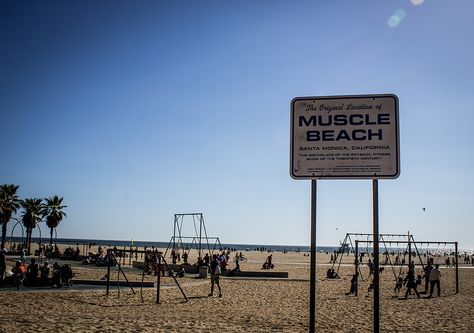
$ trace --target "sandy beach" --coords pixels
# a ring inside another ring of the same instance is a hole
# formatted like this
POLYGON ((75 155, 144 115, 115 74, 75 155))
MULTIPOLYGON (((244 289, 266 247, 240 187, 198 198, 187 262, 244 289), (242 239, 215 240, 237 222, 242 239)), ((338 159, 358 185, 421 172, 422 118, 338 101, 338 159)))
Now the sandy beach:
MULTIPOLYGON (((186 277, 178 279, 190 301, 186 303, 170 277, 162 278, 161 303, 156 305, 156 288, 144 289, 142 302, 139 291, 134 296, 128 288, 120 287, 120 298, 116 287, 111 288, 111 296, 105 296, 105 289, 68 290, 68 288, 35 290, 26 286, 19 292, 6 288, 0 289, 0 332, 46 331, 59 332, 117 331, 170 332, 222 331, 231 332, 303 332, 308 330, 309 310, 309 256, 302 253, 287 253, 273 252, 274 271, 289 272, 289 280, 221 278, 223 297, 208 297, 211 280, 186 277)), ((383 332, 474 332, 474 326, 474 266, 460 264, 460 292, 455 295, 455 268, 444 268, 444 258, 437 258, 436 262, 442 264, 441 297, 427 298, 424 294, 420 300, 414 294, 403 300, 405 286, 397 296, 393 291, 394 285, 394 273, 388 265, 381 275, 381 328, 383 332)), ((358 297, 344 295, 350 288, 353 256, 344 256, 339 271, 340 279, 326 280, 326 270, 331 267, 328 254, 319 253, 317 257, 317 332, 368 332, 372 330, 372 295, 367 293, 369 283, 367 266, 363 265, 358 297)), ((105 267, 73 265, 75 279, 98 279, 105 274, 105 267)), ((268 252, 243 252, 247 260, 241 263, 242 270, 260 270, 268 252)), ((141 270, 124 267, 129 280, 140 281, 141 270)), ((111 276, 117 280, 117 270, 113 268, 111 276)), ((155 281, 156 277, 147 275, 146 280, 155 281)), ((421 274, 421 267, 417 266, 417 274, 421 274)), ((417 289, 423 291, 423 285, 417 289)))

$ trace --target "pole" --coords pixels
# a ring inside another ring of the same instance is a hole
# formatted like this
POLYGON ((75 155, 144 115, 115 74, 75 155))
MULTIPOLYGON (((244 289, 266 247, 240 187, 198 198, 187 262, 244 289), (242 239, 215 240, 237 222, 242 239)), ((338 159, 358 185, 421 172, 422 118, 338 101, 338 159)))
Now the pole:
POLYGON ((160 285, 161 267, 161 262, 162 254, 160 253, 157 254, 158 258, 158 262, 157 275, 157 294, 156 303, 159 304, 160 296, 160 285))
POLYGON ((415 268, 413 264, 412 266, 412 252, 411 243, 410 234, 408 231, 408 256, 408 265, 409 271, 412 270, 414 275, 415 272, 415 268))
POLYGON ((458 258, 458 242, 455 242, 455 260, 456 276, 455 274, 456 282, 456 295, 459 291, 459 275, 458 258))
POLYGON ((416 251, 415 258, 417 255, 419 259, 423 270, 424 271, 425 266, 422 259, 419 251, 415 241, 413 237, 413 235, 410 236, 416 251))
POLYGON ((201 213, 200 216, 200 222, 199 239, 199 249, 198 253, 199 252, 198 256, 202 258, 201 251, 202 253, 202 232, 203 218, 201 213))
POLYGON ((109 295, 110 281, 110 250, 107 250, 107 280, 106 289, 106 293, 107 297, 109 295))
POLYGON ((166 267, 171 274, 176 284, 181 292, 183 296, 186 301, 187 303, 188 301, 188 299, 180 285, 176 278, 176 276, 173 272, 173 271, 169 266, 164 257, 162 259, 166 267))
POLYGON ((354 273, 356 277, 355 294, 355 296, 358 296, 358 275, 359 267, 358 250, 358 240, 355 240, 355 263, 354 261, 355 267, 355 273, 354 273))
POLYGON ((373 178, 373 248, 374 256, 373 260, 374 268, 374 276, 373 280, 374 290, 374 308, 373 327, 374 333, 380 333, 380 301, 379 278, 379 218, 378 195, 378 180, 373 178))
MULTIPOLYGON (((117 262, 115 255, 114 258, 115 262, 117 265, 118 269, 118 273, 121 273, 125 279, 130 289, 132 290, 133 294, 135 294, 135 292, 132 285, 131 284, 126 275, 122 269, 122 268, 120 264, 120 258, 117 262)), ((120 290, 119 285, 120 287, 119 279, 117 279, 118 286, 119 292, 120 294, 120 290)))
POLYGON ((174 220, 173 236, 173 249, 175 248, 175 244, 176 230, 177 220, 177 216, 175 213, 174 220))
POLYGON ((316 207, 317 181, 313 179, 311 182, 311 248, 310 250, 311 254, 310 263, 311 264, 310 271, 310 321, 309 323, 310 333, 315 333, 316 305, 316 207))

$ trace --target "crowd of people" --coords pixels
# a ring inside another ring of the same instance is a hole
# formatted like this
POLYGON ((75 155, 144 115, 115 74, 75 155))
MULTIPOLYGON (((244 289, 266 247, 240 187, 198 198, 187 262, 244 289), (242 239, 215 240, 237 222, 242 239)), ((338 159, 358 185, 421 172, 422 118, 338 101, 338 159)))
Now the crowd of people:
MULTIPOLYGON (((49 286, 59 288, 63 286, 71 286, 72 282, 73 272, 70 264, 64 264, 60 265, 56 261, 51 268, 48 261, 45 261, 40 265, 35 258, 31 258, 28 265, 23 259, 16 260, 15 264, 11 270, 11 280, 18 290, 24 286, 38 287, 39 286, 49 286)), ((1 274, 0 281, 6 281, 7 277, 5 256, 6 250, 1 250, 2 254, 0 257, 1 274)))
POLYGON ((231 250, 223 250, 222 253, 209 255, 207 252, 203 257, 199 257, 195 263, 191 264, 188 261, 188 253, 185 251, 181 254, 178 250, 172 249, 169 257, 174 267, 178 266, 177 271, 173 271, 168 265, 163 264, 159 265, 158 255, 162 254, 156 250, 154 251, 147 251, 145 255, 144 271, 148 274, 159 274, 160 271, 165 276, 165 272, 176 277, 183 277, 186 271, 185 267, 193 266, 190 269, 197 272, 200 272, 201 268, 205 267, 207 273, 210 273, 211 281, 211 288, 209 296, 213 296, 215 287, 218 289, 218 296, 222 298, 222 292, 220 284, 220 276, 224 274, 228 276, 238 276, 240 273, 240 261, 246 260, 242 252, 236 253, 234 259, 235 263, 235 267, 230 270, 229 266, 231 250))
MULTIPOLYGON (((395 285, 393 290, 395 294, 400 293, 403 287, 406 287, 404 299, 407 299, 413 292, 419 299, 421 294, 428 294, 427 298, 432 298, 436 288, 437 296, 441 297, 441 285, 440 281, 441 277, 441 272, 439 268, 440 264, 434 264, 432 257, 428 257, 427 263, 423 269, 423 274, 415 275, 415 265, 413 260, 408 266, 408 270, 405 275, 400 271, 395 280, 395 285), (424 283, 424 291, 419 291, 418 287, 424 283)), ((348 295, 355 294, 357 289, 359 273, 352 274, 352 277, 350 283, 350 290, 345 294, 348 295)), ((336 278, 337 274, 333 269, 329 269, 327 273, 327 278, 336 278)), ((369 276, 374 274, 373 271, 373 262, 369 259, 368 265, 370 271, 369 276)), ((373 281, 369 285, 367 292, 369 293, 374 289, 373 281)), ((446 266, 451 267, 447 261, 450 258, 446 259, 446 266)))

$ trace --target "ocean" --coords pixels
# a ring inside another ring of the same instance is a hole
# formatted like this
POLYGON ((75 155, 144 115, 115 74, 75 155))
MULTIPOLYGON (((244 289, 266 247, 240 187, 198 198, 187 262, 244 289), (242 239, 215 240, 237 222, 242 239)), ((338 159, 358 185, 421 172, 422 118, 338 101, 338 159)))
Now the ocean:
MULTIPOLYGON (((80 245, 89 244, 100 245, 110 247, 116 246, 117 247, 131 246, 144 247, 167 248, 170 244, 170 242, 149 241, 114 240, 92 239, 82 239, 60 238, 56 238, 53 242, 60 244, 69 244, 78 246, 80 245)), ((252 250, 269 250, 279 252, 310 252, 310 246, 296 245, 292 245, 246 244, 236 244, 220 243, 222 249, 234 249, 239 251, 252 250)), ((317 252, 332 252, 340 248, 340 246, 317 246, 317 252)), ((32 243, 49 243, 49 238, 42 238, 32 237, 32 243)), ((22 237, 9 237, 7 241, 12 241, 17 243, 22 242, 22 237)), ((219 249, 219 245, 214 242, 209 242, 209 247, 212 248, 219 249)), ((207 243, 203 239, 202 244, 202 248, 207 248, 207 243)), ((186 246, 192 245, 190 243, 182 242, 186 246)))

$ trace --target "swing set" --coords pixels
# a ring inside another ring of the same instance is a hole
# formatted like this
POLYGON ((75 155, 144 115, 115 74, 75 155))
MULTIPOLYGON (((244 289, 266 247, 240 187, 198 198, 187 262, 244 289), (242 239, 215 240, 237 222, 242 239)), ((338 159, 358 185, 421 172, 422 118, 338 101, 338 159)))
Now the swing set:
MULTIPOLYGON (((395 241, 385 240, 381 234, 379 242, 383 244, 385 248, 385 254, 387 257, 393 272, 395 283, 402 274, 403 266, 406 265, 410 269, 415 269, 415 265, 412 266, 412 256, 414 252, 416 257, 418 257, 421 266, 424 271, 425 267, 425 264, 417 245, 418 244, 422 247, 427 244, 427 250, 423 254, 429 257, 429 253, 428 249, 430 244, 437 244, 437 253, 436 258, 442 257, 438 251, 441 244, 444 244, 443 257, 447 255, 454 255, 456 259, 452 262, 455 266, 455 294, 459 293, 459 277, 458 254, 458 242, 446 242, 424 241, 414 241, 412 234, 407 241, 399 240, 395 241), (408 253, 408 263, 402 260, 399 265, 398 276, 394 267, 398 264, 391 261, 391 254, 388 250, 387 245, 396 244, 398 249, 398 244, 406 244, 405 250, 403 253, 403 259, 408 253), (454 252, 446 253, 445 249, 448 244, 454 245, 454 252), (415 251, 411 248, 413 244, 415 251)), ((359 243, 366 244, 366 246, 374 242, 371 240, 355 240, 355 252, 356 260, 354 261, 355 267, 355 273, 359 272, 356 277, 356 280, 361 273, 358 257, 359 249, 359 243)), ((357 296, 357 285, 356 283, 355 295, 357 296)), ((435 260, 432 264, 439 264, 435 260)), ((362 277, 361 274, 362 281, 364 281, 362 277)))
MULTIPOLYGON (((371 241, 373 234, 365 233, 347 233, 340 247, 337 251, 331 269, 334 269, 338 275, 342 261, 343 255, 346 254, 354 253, 355 257, 354 262, 359 261, 359 256, 365 254, 369 254, 371 250, 368 245, 373 241, 371 241), (366 244, 365 252, 356 252, 355 246, 356 242, 362 243, 362 242, 366 244), (335 269, 335 267, 337 263, 337 268, 335 269)), ((379 242, 382 242, 388 239, 395 241, 411 240, 414 241, 413 236, 408 233, 406 234, 379 234, 379 242)), ((363 276, 359 266, 358 270, 360 278, 364 281, 364 277, 363 276)))
POLYGON ((194 246, 198 253, 198 257, 203 258, 202 253, 204 252, 203 245, 207 245, 207 252, 211 257, 216 249, 222 250, 222 246, 218 237, 208 237, 207 231, 202 213, 187 213, 183 214, 174 214, 174 222, 173 235, 171 238, 163 257, 165 257, 170 249, 179 252, 182 250, 185 255, 189 257, 189 253, 194 246), (192 221, 194 229, 194 236, 183 236, 184 221, 189 224, 192 221))

